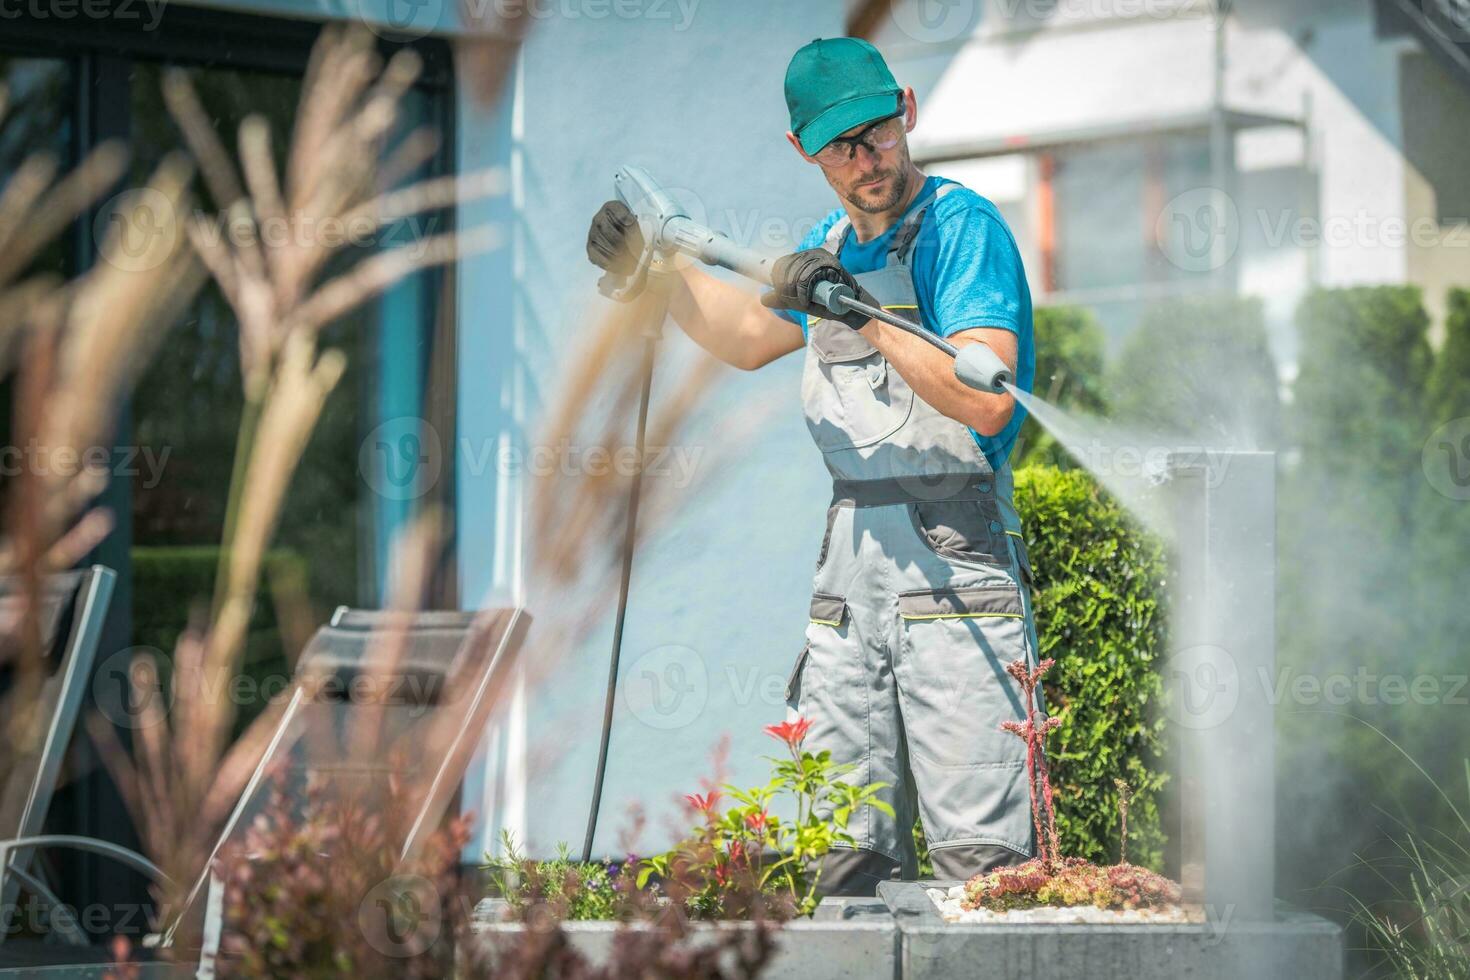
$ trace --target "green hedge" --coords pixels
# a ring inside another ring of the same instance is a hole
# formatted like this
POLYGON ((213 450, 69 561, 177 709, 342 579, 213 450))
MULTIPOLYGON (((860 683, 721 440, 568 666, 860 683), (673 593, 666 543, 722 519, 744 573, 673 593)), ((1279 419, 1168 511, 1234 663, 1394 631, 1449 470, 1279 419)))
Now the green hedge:
POLYGON ((1120 506, 1085 471, 1033 466, 1016 472, 1016 497, 1036 578, 1033 593, 1041 656, 1056 659, 1046 690, 1049 711, 1064 721, 1050 741, 1059 827, 1063 853, 1100 860, 1117 860, 1119 827, 1115 778, 1125 779, 1136 791, 1129 815, 1129 859, 1135 863, 1161 868, 1164 839, 1158 801, 1166 779, 1163 713, 1157 710, 1163 687, 1160 671, 1165 652, 1164 596, 1166 561, 1161 542, 1141 531, 1120 506))
MULTIPOLYGON (((166 684, 171 676, 171 657, 180 633, 188 622, 202 623, 207 614, 219 561, 220 548, 213 546, 134 547, 131 552, 134 597, 132 644, 154 648, 162 652, 160 667, 166 684)), ((291 575, 304 584, 307 572, 305 560, 293 551, 278 549, 267 553, 248 630, 239 674, 255 681, 255 688, 269 694, 279 689, 282 679, 289 680, 292 669, 285 650, 269 588, 272 578, 291 575)), ((239 704, 236 729, 242 728, 265 707, 264 697, 239 704)))

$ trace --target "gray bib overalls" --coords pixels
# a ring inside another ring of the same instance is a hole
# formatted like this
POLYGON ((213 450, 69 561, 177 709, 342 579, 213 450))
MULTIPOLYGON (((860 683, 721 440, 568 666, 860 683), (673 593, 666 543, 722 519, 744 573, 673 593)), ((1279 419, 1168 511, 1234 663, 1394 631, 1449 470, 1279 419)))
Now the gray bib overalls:
MULTIPOLYGON (((917 873, 911 830, 917 805, 938 877, 963 878, 997 865, 1018 862, 1034 852, 1022 740, 999 729, 1001 721, 1025 717, 1019 688, 1003 669, 1009 661, 1038 659, 1029 595, 1030 575, 1007 466, 995 473, 967 427, 929 406, 861 335, 839 321, 810 318, 802 392, 807 423, 835 482, 816 573, 806 642, 787 685, 788 706, 812 722, 807 748, 830 750, 835 761, 856 764, 849 780, 886 783, 896 819, 869 807, 854 816, 848 828, 858 847, 835 851, 824 863, 820 888, 827 894, 871 894, 879 879, 917 873)), ((909 261, 912 245, 933 197, 916 208, 895 233, 885 268, 855 277, 885 307, 919 319, 909 261)), ((850 223, 844 215, 822 246, 837 255, 850 223)), ((959 185, 943 184, 935 198, 959 185)))

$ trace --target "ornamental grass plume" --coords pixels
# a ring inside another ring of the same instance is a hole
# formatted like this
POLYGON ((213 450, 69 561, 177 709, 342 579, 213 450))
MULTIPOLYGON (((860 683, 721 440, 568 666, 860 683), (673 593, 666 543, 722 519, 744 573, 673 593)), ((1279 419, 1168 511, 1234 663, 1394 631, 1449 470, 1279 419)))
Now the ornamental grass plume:
MULTIPOLYGON (((419 56, 406 49, 384 62, 369 31, 328 27, 314 47, 283 168, 278 168, 268 125, 256 114, 240 124, 234 160, 183 69, 166 72, 162 93, 219 214, 209 218, 178 192, 155 220, 172 220, 183 229, 177 237, 214 279, 239 325, 239 365, 245 397, 229 482, 214 601, 207 617, 184 628, 174 649, 171 697, 164 697, 155 665, 140 657, 129 673, 150 711, 127 748, 107 721, 92 715, 87 726, 144 839, 144 849, 183 888, 204 868, 221 827, 268 744, 286 703, 275 702, 236 739, 234 700, 213 693, 219 678, 236 676, 255 603, 263 561, 277 530, 289 488, 328 398, 348 366, 342 351, 317 348, 322 328, 415 271, 495 246, 495 229, 467 229, 430 237, 413 249, 388 247, 340 269, 346 241, 314 232, 331 222, 378 231, 408 216, 499 192, 504 176, 496 171, 423 181, 403 189, 394 186, 430 156, 437 144, 432 132, 418 131, 389 150, 404 98, 420 72, 419 56)), ((413 569, 431 564, 441 542, 436 511, 429 505, 405 539, 414 546, 413 569)), ((421 605, 423 592, 411 585, 396 589, 391 601, 409 611, 421 605)), ((181 907, 176 895, 162 897, 170 907, 181 907)))

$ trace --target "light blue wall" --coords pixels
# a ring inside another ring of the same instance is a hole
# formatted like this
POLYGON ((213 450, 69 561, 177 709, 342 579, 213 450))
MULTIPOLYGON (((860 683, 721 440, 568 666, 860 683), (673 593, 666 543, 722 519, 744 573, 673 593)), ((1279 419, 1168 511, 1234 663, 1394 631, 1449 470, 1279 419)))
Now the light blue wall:
MULTIPOLYGON (((737 235, 761 222, 801 233, 833 205, 829 189, 783 142, 786 121, 780 83, 791 52, 814 36, 840 33, 841 3, 706 2, 682 30, 679 19, 551 19, 539 25, 523 52, 514 93, 498 112, 465 104, 459 133, 464 168, 501 160, 513 165, 513 249, 476 262, 461 278, 460 433, 472 454, 508 433, 524 447, 561 380, 558 371, 605 307, 584 250, 589 217, 611 194, 610 175, 624 161, 644 165, 668 185, 695 189, 709 222, 737 235)), ((729 777, 741 782, 762 779, 773 744, 759 728, 784 716, 781 689, 802 641, 815 559, 830 488, 800 416, 798 356, 755 374, 730 373, 718 394, 712 422, 686 440, 708 467, 733 428, 766 411, 770 424, 698 492, 687 492, 682 511, 638 553, 623 653, 624 694, 618 702, 598 850, 615 853, 630 802, 641 802, 650 816, 644 847, 663 844, 673 801, 710 772, 710 752, 724 734, 732 736, 729 777)), ((493 805, 510 802, 509 823, 519 824, 532 852, 547 852, 561 839, 580 846, 591 788, 611 630, 610 620, 592 630, 593 640, 529 693, 525 709, 527 785, 523 805, 492 764, 493 805)), ((461 586, 465 603, 504 601, 515 589, 515 483, 492 471, 473 474, 461 449, 459 486, 461 586)), ((671 324, 655 386, 655 398, 692 345, 671 324)), ((483 800, 483 784, 471 779, 466 803, 483 800)), ((483 822, 492 835, 501 819, 483 822)))

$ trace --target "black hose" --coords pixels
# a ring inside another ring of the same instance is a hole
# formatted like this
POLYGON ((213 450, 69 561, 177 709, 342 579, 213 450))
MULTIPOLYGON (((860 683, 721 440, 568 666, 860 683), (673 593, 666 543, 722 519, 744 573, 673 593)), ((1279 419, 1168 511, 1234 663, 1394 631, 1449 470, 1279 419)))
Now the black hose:
POLYGON ((655 311, 658 315, 650 330, 645 332, 642 366, 642 382, 635 441, 637 464, 629 494, 627 516, 623 545, 620 588, 606 691, 600 744, 591 804, 582 853, 583 863, 590 861, 599 812, 612 724, 619 671, 620 654, 628 601, 643 469, 646 431, 653 369, 658 338, 666 308, 663 302, 659 302, 655 311))

